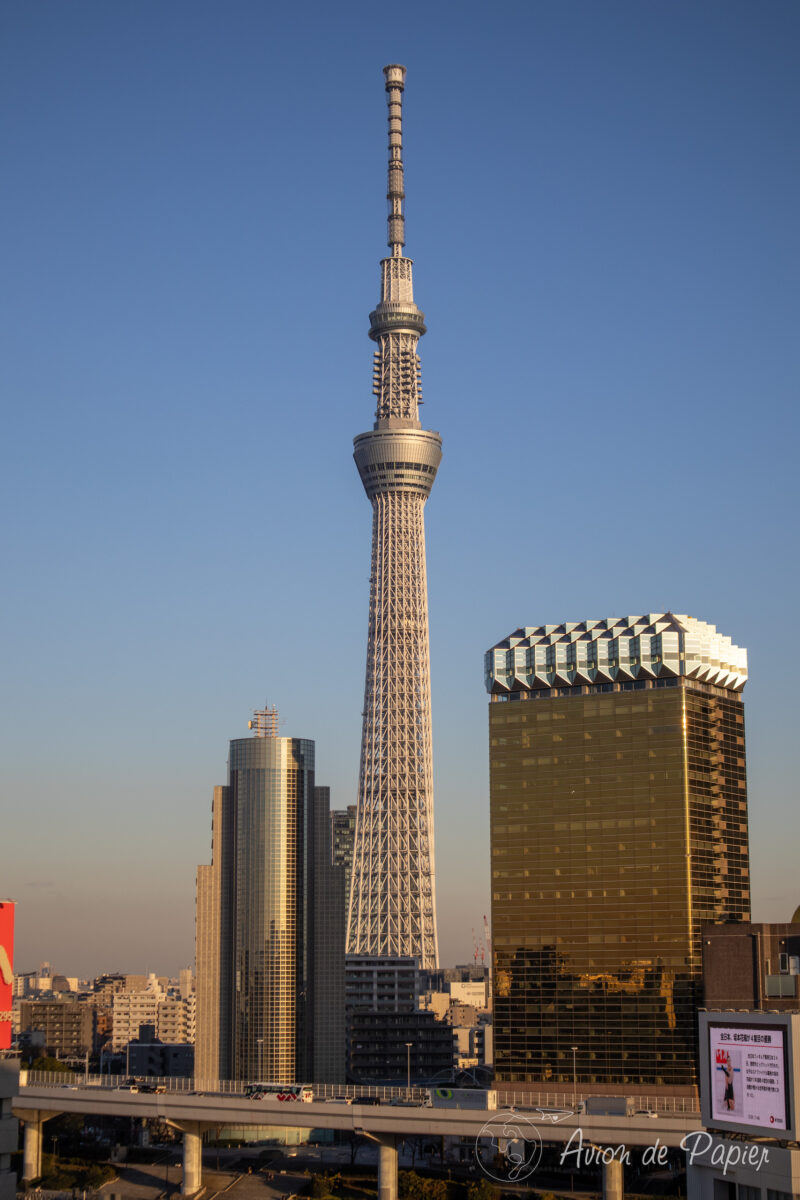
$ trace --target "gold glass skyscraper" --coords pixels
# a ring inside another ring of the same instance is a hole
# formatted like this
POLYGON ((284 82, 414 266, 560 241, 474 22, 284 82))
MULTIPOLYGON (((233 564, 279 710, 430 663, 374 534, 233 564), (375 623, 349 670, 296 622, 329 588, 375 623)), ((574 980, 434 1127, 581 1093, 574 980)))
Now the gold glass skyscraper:
POLYGON ((700 927, 704 920, 749 919, 748 837, 742 689, 746 681, 746 653, 703 622, 670 613, 520 629, 486 654, 486 683, 490 692, 492 901, 495 993, 495 1063, 498 1082, 574 1085, 596 1091, 612 1085, 682 1090, 696 1086, 695 1026, 701 976, 700 927))
POLYGON ((276 709, 256 711, 250 725, 256 736, 230 741, 228 785, 214 789, 211 864, 198 867, 196 919, 197 1000, 196 1077, 208 1082, 229 1079, 269 1082, 341 1082, 344 1077, 344 870, 331 864, 329 788, 314 786, 315 745, 311 740, 278 736, 276 709))

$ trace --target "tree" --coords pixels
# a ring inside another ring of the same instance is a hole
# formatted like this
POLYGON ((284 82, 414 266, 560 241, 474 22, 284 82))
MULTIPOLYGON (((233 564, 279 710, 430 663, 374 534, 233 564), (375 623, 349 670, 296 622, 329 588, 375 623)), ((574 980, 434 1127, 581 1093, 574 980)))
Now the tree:
POLYGON ((31 1070, 73 1074, 72 1069, 56 1058, 49 1056, 40 1056, 34 1060, 30 1066, 31 1070))
POLYGON ((399 1195, 406 1200, 447 1200, 448 1190, 446 1180, 421 1177, 413 1171, 400 1171, 398 1181, 399 1195))
POLYGON ((493 1186, 484 1178, 479 1181, 470 1183, 467 1189, 467 1200, 497 1200, 499 1193, 497 1188, 493 1186))

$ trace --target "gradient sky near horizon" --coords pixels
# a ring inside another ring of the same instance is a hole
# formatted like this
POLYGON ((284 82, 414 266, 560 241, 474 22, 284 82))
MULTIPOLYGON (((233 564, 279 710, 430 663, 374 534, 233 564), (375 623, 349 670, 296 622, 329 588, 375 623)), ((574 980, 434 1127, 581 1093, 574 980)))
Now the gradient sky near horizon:
POLYGON ((209 859, 211 788, 225 780, 228 742, 266 700, 279 706, 282 734, 316 739, 318 782, 331 784, 334 807, 355 803, 367 624, 371 512, 352 461, 352 438, 373 423, 368 313, 376 302, 385 238, 386 112, 382 65, 404 62, 407 247, 429 332, 421 343, 424 424, 442 433, 445 458, 426 511, 432 660, 438 909, 442 962, 468 961, 489 906, 487 722, 482 653, 518 626, 670 610, 710 621, 750 653, 746 703, 754 920, 788 920, 798 904, 797 697, 793 652, 798 609, 797 519, 800 5, 723 0, 407 3, 401 5, 130 0, 10 1, 4 7, 0 66, 3 407, 3 648, 0 895, 17 900, 17 970, 48 962, 70 976, 113 970, 174 972, 193 960, 194 870, 209 859))

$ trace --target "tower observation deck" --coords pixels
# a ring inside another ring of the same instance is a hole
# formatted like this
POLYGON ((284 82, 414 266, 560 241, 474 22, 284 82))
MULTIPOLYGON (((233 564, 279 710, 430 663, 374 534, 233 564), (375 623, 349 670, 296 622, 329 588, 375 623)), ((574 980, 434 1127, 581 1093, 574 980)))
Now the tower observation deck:
POLYGON ((369 620, 357 818, 348 915, 348 954, 416 957, 423 969, 437 966, 434 864, 432 753, 428 615, 423 511, 441 459, 440 434, 422 429, 419 417, 421 391, 418 340, 425 332, 424 315, 413 301, 412 260, 404 256, 402 113, 405 67, 393 65, 384 68, 389 114, 388 237, 390 255, 381 261, 381 299, 370 317, 369 337, 376 343, 372 386, 378 404, 373 429, 354 438, 354 458, 373 511, 369 620))

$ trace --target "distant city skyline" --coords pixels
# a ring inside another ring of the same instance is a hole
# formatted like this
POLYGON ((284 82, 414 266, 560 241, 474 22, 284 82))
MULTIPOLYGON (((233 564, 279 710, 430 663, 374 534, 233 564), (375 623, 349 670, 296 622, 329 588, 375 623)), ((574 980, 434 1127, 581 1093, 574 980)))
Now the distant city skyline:
POLYGON ((321 6, 285 12, 250 0, 110 6, 87 0, 76 6, 8 6, 2 48, 4 257, 9 278, 0 325, 6 387, 3 694, 1 895, 16 900, 16 969, 29 971, 45 960, 70 976, 133 969, 173 975, 192 962, 195 864, 208 861, 211 781, 220 778, 219 747, 245 734, 249 713, 267 701, 281 708, 281 735, 314 738, 318 773, 338 811, 356 802, 367 611, 369 512, 349 450, 370 406, 365 313, 383 232, 384 113, 375 96, 385 62, 405 63, 409 250, 432 336, 425 341, 425 396, 448 450, 426 512, 436 806, 436 881, 440 961, 468 963, 489 902, 488 715, 481 670, 484 652, 515 626, 594 614, 677 610, 714 623, 749 653, 747 736, 754 921, 788 921, 797 907, 796 688, 782 650, 796 606, 800 572, 791 550, 795 511, 797 233, 800 8, 781 0, 768 7, 578 1, 568 7, 510 3, 496 16, 472 1, 453 12, 409 2, 404 31, 388 11, 321 6))

